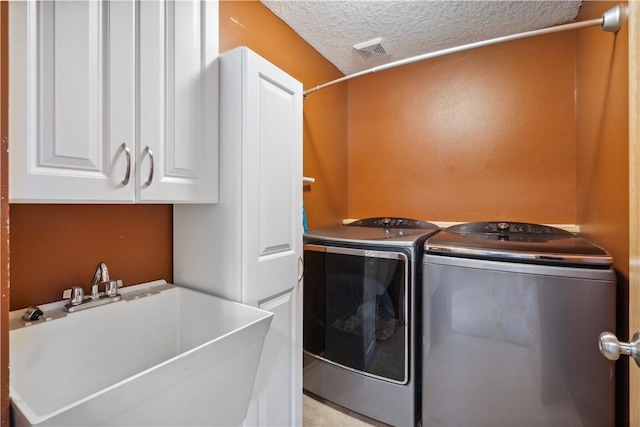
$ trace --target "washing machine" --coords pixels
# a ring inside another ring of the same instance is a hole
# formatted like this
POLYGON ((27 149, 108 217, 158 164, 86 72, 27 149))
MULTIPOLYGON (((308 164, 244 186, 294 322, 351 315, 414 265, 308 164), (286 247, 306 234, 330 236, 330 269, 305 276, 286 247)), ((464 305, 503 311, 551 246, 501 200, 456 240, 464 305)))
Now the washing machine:
POLYGON ((377 217, 360 220, 347 225, 308 231, 304 236, 303 334, 304 362, 303 383, 306 390, 336 404, 387 424, 398 426, 418 426, 420 415, 420 348, 419 309, 423 245, 426 239, 438 230, 437 226, 428 222, 407 218, 391 218, 377 217))
POLYGON ((423 309, 422 426, 530 426, 615 426, 615 365, 600 355, 598 348, 598 334, 616 327, 616 281, 611 256, 601 247, 561 229, 537 224, 510 222, 474 222, 446 228, 426 241, 423 262, 423 309))

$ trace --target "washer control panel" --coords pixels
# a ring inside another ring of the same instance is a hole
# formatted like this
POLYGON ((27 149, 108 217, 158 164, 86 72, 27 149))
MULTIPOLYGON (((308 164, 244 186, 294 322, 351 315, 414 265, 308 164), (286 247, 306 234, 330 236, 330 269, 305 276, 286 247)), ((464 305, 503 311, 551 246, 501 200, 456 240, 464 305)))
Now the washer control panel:
POLYGON ((512 222, 495 222, 483 222, 469 223, 452 226, 447 230, 451 233, 471 237, 482 239, 491 239, 497 236, 501 236, 515 238, 521 237, 534 238, 570 238, 575 237, 567 231, 553 227, 544 225, 528 223, 512 222))

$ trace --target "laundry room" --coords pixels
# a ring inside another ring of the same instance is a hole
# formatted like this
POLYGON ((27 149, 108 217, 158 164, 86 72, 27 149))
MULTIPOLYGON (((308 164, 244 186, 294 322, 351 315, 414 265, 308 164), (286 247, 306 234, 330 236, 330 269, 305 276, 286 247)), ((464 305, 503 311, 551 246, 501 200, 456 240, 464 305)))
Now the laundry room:
MULTIPOLYGON (((562 32, 475 49, 356 78, 306 95, 303 102, 303 175, 314 179, 302 186, 305 213, 309 230, 337 226, 348 220, 383 216, 416 219, 443 225, 477 221, 508 221, 551 225, 578 234, 606 249, 611 255, 617 279, 618 337, 627 341, 630 265, 634 254, 629 232, 637 221, 637 195, 631 195, 630 177, 637 175, 633 161, 637 148, 630 148, 629 81, 630 44, 627 24, 614 34, 594 27, 562 32)), ((174 280, 174 241, 173 206, 169 204, 144 205, 15 203, 11 205, 11 236, 3 235, 11 256, 11 304, 3 297, 3 316, 10 310, 60 299, 63 290, 76 282, 90 282, 95 262, 105 259, 127 285, 161 278, 174 280)), ((260 1, 219 1, 219 53, 246 46, 295 78, 307 89, 344 76, 341 72, 260 1)), ((597 18, 613 6, 627 2, 583 1, 575 22, 597 18)), ((616 416, 628 418, 628 373, 620 363, 616 416)), ((6 363, 8 351, 4 334, 2 348, 3 419, 8 416, 6 363)), ((2 9, 2 32, 6 31, 7 8, 2 9)))
MULTIPOLYGON (((305 102, 304 174, 316 180, 304 186, 304 201, 310 229, 331 227, 347 219, 368 218, 384 215, 447 223, 509 219, 515 221, 548 224, 576 232, 610 251, 617 275, 618 308, 618 331, 626 331, 629 265, 629 181, 628 40, 624 28, 618 34, 605 34, 598 27, 544 36, 486 47, 366 75, 307 95, 305 102), (341 97, 346 98, 346 112, 335 108, 341 97), (340 127, 343 135, 334 135, 340 127)), ((583 2, 576 21, 598 17, 617 2, 583 2)), ((625 414, 626 372, 620 363, 619 382, 618 414, 625 414)), ((319 78, 308 84, 312 88, 333 78, 319 78)))

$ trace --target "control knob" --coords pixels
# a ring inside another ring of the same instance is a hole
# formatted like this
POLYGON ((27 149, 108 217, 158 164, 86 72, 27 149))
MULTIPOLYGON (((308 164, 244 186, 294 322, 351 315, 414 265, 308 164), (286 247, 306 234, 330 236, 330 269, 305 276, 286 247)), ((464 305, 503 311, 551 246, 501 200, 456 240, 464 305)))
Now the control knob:
POLYGON ((500 232, 508 231, 510 227, 510 224, 505 222, 501 222, 497 224, 497 226, 500 232))

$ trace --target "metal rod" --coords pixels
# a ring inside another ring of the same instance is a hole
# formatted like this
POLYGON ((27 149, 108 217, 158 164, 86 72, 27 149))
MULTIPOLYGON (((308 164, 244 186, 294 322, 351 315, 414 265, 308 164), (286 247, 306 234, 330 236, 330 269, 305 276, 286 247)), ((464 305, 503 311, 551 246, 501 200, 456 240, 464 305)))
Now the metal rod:
POLYGON ((599 25, 605 30, 610 31, 618 31, 605 26, 605 20, 608 13, 615 10, 619 20, 620 6, 615 6, 602 17, 594 19, 551 27, 520 33, 504 36, 454 47, 419 55, 368 69, 336 79, 327 83, 317 86, 308 90, 303 93, 304 96, 330 86, 361 76, 416 62, 461 52, 505 42, 570 30, 599 25))

